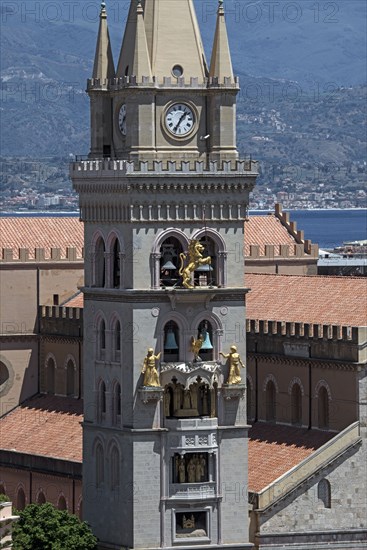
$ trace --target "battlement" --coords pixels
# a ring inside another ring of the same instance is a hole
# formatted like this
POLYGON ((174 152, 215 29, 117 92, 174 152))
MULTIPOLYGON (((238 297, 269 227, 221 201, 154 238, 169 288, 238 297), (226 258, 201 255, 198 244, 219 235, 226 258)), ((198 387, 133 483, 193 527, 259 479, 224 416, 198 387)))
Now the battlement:
POLYGON ((156 177, 158 175, 168 175, 191 176, 195 174, 200 174, 209 176, 215 173, 237 176, 243 174, 256 176, 258 173, 258 162, 251 159, 245 160, 232 160, 220 162, 214 161, 210 161, 208 165, 202 161, 154 161, 150 162, 140 161, 135 162, 131 161, 114 159, 80 159, 76 156, 76 161, 70 164, 70 173, 71 177, 79 175, 81 173, 89 173, 100 174, 104 172, 114 172, 121 176, 139 176, 143 175, 156 177))
POLYGON ((290 235, 292 235, 296 242, 297 243, 303 245, 305 253, 313 256, 314 257, 318 257, 318 246, 311 243, 311 240, 304 238, 304 230, 297 230, 297 222, 290 220, 290 216, 288 212, 283 212, 281 204, 277 203, 275 206, 275 216, 279 219, 282 224, 287 230, 290 235))
POLYGON ((19 248, 16 247, 12 248, 2 248, 1 253, 0 263, 6 263, 17 262, 21 263, 28 262, 34 262, 38 263, 47 262, 84 262, 84 249, 82 249, 82 256, 78 255, 78 251, 76 247, 67 247, 64 249, 55 247, 45 248, 19 248))
POLYGON ((320 324, 297 322, 291 322, 271 320, 246 319, 246 332, 250 334, 274 335, 299 338, 318 339, 340 341, 356 341, 358 338, 358 327, 324 324, 320 324))
POLYGON ((187 81, 184 76, 177 78, 169 76, 159 79, 153 75, 152 80, 147 76, 143 76, 139 81, 136 76, 125 76, 123 77, 108 79, 88 79, 87 84, 87 91, 111 91, 115 92, 126 88, 137 87, 139 88, 174 89, 180 88, 185 89, 215 89, 219 88, 230 89, 237 91, 239 90, 239 77, 233 79, 229 77, 225 77, 220 82, 218 77, 213 77, 202 79, 196 77, 192 77, 187 81))
POLYGON ((61 319, 80 320, 83 314, 83 308, 76 307, 54 306, 40 306, 40 318, 47 320, 61 319))
POLYGON ((288 244, 265 245, 265 254, 261 254, 261 249, 260 245, 250 245, 250 251, 246 258, 248 260, 255 260, 259 259, 266 260, 282 260, 299 258, 303 258, 306 253, 308 258, 318 259, 318 255, 319 249, 317 244, 311 244, 311 241, 307 241, 307 248, 302 244, 286 245, 288 244))

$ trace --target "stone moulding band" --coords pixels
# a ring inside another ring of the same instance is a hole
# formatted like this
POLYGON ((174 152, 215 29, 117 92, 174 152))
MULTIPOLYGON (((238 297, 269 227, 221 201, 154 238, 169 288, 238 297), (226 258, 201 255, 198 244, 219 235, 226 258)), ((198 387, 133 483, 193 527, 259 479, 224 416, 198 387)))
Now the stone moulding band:
POLYGON ((155 176, 165 174, 177 175, 181 177, 186 174, 191 176, 200 174, 204 175, 217 174, 229 174, 234 175, 250 174, 254 176, 258 175, 258 162, 250 159, 240 160, 230 160, 219 163, 216 161, 210 161, 208 166, 202 161, 154 161, 151 163, 143 161, 136 162, 124 160, 105 158, 107 159, 93 159, 77 160, 70 165, 70 174, 75 177, 81 172, 96 172, 100 174, 106 172, 119 172, 123 175, 135 175, 139 176, 144 175, 155 176))

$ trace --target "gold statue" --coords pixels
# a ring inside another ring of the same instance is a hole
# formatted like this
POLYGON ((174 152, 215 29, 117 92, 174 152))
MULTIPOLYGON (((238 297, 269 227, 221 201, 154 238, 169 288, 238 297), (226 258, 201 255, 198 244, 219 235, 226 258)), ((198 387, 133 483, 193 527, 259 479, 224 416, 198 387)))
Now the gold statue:
POLYGON ((193 352, 194 356, 194 361, 197 361, 199 357, 199 353, 202 346, 204 342, 204 338, 202 334, 201 333, 198 339, 195 339, 194 335, 193 337, 192 335, 191 342, 191 346, 190 351, 193 352))
POLYGON ((240 365, 244 368, 246 368, 242 361, 239 354, 237 353, 237 349, 235 345, 232 345, 230 349, 230 353, 226 354, 219 352, 224 358, 229 359, 229 375, 228 379, 227 384, 233 385, 236 384, 240 384, 242 380, 241 378, 240 365))
POLYGON ((200 242, 196 240, 191 240, 189 243, 188 255, 182 253, 180 254, 181 264, 179 275, 183 278, 182 284, 185 288, 190 289, 195 287, 191 282, 191 275, 199 266, 211 264, 211 258, 210 256, 203 258, 202 254, 204 250, 204 246, 200 242), (188 264, 185 268, 184 264, 188 257, 188 264))
POLYGON ((159 360, 161 356, 161 352, 154 356, 154 352, 153 348, 149 348, 148 351, 146 358, 145 356, 142 372, 144 375, 144 380, 143 385, 147 387, 160 387, 159 373, 157 371, 155 363, 159 360))

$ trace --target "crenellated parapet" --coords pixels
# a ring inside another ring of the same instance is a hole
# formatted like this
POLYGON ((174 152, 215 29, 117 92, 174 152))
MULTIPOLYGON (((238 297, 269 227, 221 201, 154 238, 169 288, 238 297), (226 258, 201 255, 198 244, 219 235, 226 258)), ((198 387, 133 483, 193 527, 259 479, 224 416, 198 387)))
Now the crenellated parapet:
POLYGON ((82 338, 83 330, 83 309, 76 307, 50 306, 40 306, 39 310, 40 328, 40 334, 44 336, 64 336, 82 338))
POLYGON ((115 78, 103 79, 96 78, 88 79, 87 84, 87 92, 100 91, 116 92, 130 88, 152 88, 168 90, 172 89, 176 90, 181 88, 191 90, 203 89, 208 90, 228 89, 237 92, 239 89, 239 77, 225 77, 221 79, 217 77, 211 77, 205 78, 191 77, 187 79, 183 76, 178 78, 174 78, 170 76, 166 76, 162 78, 145 76, 138 78, 134 75, 115 78))
POLYGON ((288 212, 283 212, 281 204, 277 203, 275 206, 275 216, 279 219, 282 224, 287 230, 290 235, 294 238, 297 244, 302 245, 299 250, 303 248, 305 253, 310 255, 314 257, 318 257, 318 245, 312 244, 310 239, 304 239, 304 230, 297 230, 297 222, 290 220, 290 216, 288 212))
POLYGON ((305 245, 296 243, 293 245, 283 244, 271 245, 273 244, 265 245, 264 250, 265 254, 261 254, 261 250, 260 245, 250 245, 250 251, 246 258, 248 260, 256 260, 260 259, 269 260, 284 260, 298 258, 302 258, 306 255, 310 258, 317 260, 319 250, 317 244, 310 244, 305 252, 305 245))
POLYGON ((247 334, 258 335, 270 335, 284 336, 297 339, 301 338, 306 339, 312 339, 342 341, 357 341, 358 327, 345 326, 319 323, 321 324, 298 322, 292 322, 273 320, 246 319, 246 330, 247 334))
POLYGON ((258 162, 250 159, 244 160, 231 160, 220 162, 212 161, 208 164, 202 161, 158 161, 148 162, 140 161, 136 162, 116 159, 87 159, 79 160, 78 159, 70 165, 70 177, 77 177, 83 174, 95 174, 99 177, 104 176, 117 177, 121 176, 140 177, 142 176, 153 177, 164 175, 170 175, 179 177, 200 175, 204 177, 212 177, 213 174, 218 174, 232 176, 249 175, 258 176, 258 162))
POLYGON ((84 261, 84 252, 80 257, 76 247, 72 247, 60 248, 56 247, 44 248, 8 248, 1 248, 0 264, 13 263, 52 263, 56 262, 65 263, 75 262, 75 264, 80 263, 84 261))

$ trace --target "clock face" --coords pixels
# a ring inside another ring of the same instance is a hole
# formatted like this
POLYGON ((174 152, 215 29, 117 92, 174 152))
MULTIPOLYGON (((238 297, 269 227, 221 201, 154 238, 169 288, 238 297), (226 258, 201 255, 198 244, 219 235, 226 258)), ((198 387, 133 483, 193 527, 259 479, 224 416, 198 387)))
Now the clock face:
POLYGON ((194 127, 195 123, 195 116, 192 109, 188 105, 184 103, 177 103, 170 106, 166 113, 165 118, 165 125, 167 129, 173 136, 178 137, 185 137, 191 132, 194 127))
POLYGON ((119 120, 118 118, 119 124, 119 128, 122 134, 122 135, 126 136, 127 129, 126 124, 126 106, 127 105, 123 104, 120 109, 119 114, 119 120))

